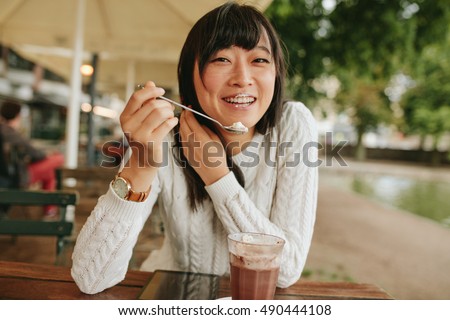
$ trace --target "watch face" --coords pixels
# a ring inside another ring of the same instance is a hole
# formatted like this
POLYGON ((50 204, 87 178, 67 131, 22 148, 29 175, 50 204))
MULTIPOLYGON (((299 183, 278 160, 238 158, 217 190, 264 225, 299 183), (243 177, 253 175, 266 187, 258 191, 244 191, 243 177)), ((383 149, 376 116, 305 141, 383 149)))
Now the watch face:
POLYGON ((129 192, 130 187, 129 186, 127 182, 123 178, 119 177, 113 182, 113 188, 116 193, 120 198, 125 199, 129 192))

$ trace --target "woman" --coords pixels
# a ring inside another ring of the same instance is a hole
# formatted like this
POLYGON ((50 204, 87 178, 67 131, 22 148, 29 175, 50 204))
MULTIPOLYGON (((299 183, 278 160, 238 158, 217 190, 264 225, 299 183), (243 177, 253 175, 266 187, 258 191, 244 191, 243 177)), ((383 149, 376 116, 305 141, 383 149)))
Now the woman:
POLYGON ((96 293, 116 284, 124 278, 137 238, 157 199, 165 230, 165 238, 161 249, 151 253, 142 266, 142 270, 151 271, 158 269, 182 270, 223 275, 229 272, 227 234, 241 231, 269 233, 286 239, 277 286, 287 287, 299 279, 305 263, 311 240, 315 218, 317 191, 317 167, 305 165, 304 158, 313 163, 317 156, 317 149, 304 147, 315 141, 317 136, 315 123, 308 109, 301 103, 283 103, 284 60, 279 41, 271 25, 261 13, 249 6, 227 3, 211 11, 198 21, 189 33, 181 53, 178 69, 179 91, 183 103, 216 119, 227 126, 240 121, 250 130, 241 136, 229 132, 187 111, 182 112, 179 121, 174 115, 172 105, 158 98, 165 92, 150 81, 130 98, 121 116, 121 125, 133 150, 130 160, 112 183, 106 195, 102 196, 78 237, 73 256, 72 275, 83 293, 96 293))

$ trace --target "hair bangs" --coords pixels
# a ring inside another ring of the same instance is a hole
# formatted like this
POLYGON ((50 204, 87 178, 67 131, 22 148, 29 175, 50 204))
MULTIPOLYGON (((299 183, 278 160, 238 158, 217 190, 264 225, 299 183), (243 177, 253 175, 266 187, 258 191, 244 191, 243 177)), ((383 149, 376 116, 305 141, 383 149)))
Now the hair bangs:
POLYGON ((197 56, 199 59, 199 68, 201 73, 209 58, 217 52, 217 51, 235 46, 248 50, 255 48, 260 40, 264 30, 263 23, 258 15, 255 14, 254 10, 246 9, 245 6, 223 6, 215 19, 205 22, 204 34, 204 45, 198 48, 200 51, 197 56))

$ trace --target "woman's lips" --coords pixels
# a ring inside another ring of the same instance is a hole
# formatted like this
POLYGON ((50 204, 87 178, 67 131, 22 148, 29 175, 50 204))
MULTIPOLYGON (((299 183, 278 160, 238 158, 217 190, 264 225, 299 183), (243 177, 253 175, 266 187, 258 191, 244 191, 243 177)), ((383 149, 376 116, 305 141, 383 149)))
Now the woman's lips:
POLYGON ((253 104, 257 99, 253 96, 246 94, 237 94, 239 95, 231 96, 223 98, 223 101, 237 109, 243 109, 247 108, 253 104))

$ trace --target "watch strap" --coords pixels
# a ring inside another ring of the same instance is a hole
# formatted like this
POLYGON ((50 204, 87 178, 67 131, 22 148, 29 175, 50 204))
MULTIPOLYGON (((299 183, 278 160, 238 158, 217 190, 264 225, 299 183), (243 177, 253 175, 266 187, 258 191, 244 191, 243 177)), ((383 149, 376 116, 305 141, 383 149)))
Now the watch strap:
POLYGON ((134 190, 130 189, 127 197, 126 200, 137 202, 144 202, 147 198, 149 194, 150 188, 148 191, 144 192, 135 192, 134 190))

